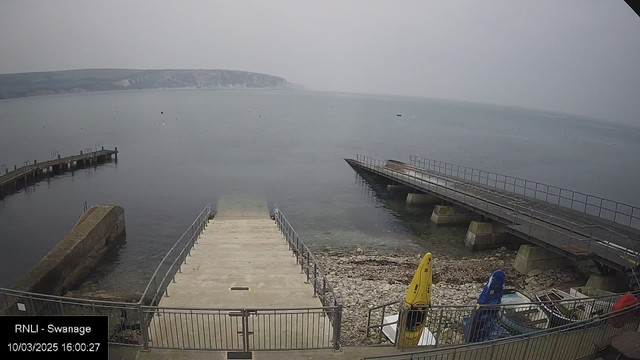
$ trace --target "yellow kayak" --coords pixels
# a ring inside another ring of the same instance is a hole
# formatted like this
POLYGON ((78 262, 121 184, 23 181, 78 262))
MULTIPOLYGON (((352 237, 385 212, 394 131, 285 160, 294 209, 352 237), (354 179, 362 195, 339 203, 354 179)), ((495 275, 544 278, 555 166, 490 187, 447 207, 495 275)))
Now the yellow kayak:
POLYGON ((432 273, 432 257, 431 253, 426 253, 422 259, 414 275, 406 295, 403 305, 403 309, 408 311, 406 316, 403 320, 404 338, 404 345, 418 345, 423 329, 425 325, 424 321, 426 308, 430 305, 431 297, 432 273))

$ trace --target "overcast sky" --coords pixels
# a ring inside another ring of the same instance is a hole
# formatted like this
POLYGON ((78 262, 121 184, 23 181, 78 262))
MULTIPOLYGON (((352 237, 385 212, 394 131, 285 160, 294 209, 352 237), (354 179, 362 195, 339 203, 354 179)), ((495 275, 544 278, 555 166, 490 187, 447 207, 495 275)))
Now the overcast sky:
POLYGON ((315 90, 381 93, 430 97, 530 107, 573 113, 640 125, 640 18, 621 0, 526 0, 349 1, 186 1, 87 1, 54 1, 0 0, 0 73, 86 68, 216 68, 245 70, 277 75, 315 90))

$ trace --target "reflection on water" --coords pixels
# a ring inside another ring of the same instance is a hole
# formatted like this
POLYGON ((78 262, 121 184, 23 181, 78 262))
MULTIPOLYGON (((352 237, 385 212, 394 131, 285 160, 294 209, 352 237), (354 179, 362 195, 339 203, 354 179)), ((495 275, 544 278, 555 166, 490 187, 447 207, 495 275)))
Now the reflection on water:
MULTIPOLYGON (((481 256, 483 252, 473 252, 463 245, 467 229, 466 225, 452 226, 437 226, 430 221, 434 205, 422 206, 407 206, 405 196, 394 196, 387 191, 386 186, 390 183, 388 179, 363 171, 354 169, 356 183, 360 186, 362 198, 374 207, 382 207, 392 217, 384 224, 385 232, 400 234, 419 251, 430 251, 436 256, 441 255, 459 257, 470 257, 481 256)), ((372 245, 371 250, 382 251, 386 247, 384 243, 372 245)))
POLYGON ((352 95, 310 92, 269 91, 171 90, 111 92, 38 97, 0 101, 0 163, 10 168, 24 161, 48 157, 54 150, 63 156, 100 144, 120 151, 117 167, 112 162, 91 170, 66 174, 0 199, 0 286, 9 286, 43 257, 68 232, 81 214, 85 200, 90 205, 109 203, 124 207, 128 240, 94 278, 102 288, 142 289, 162 258, 207 203, 216 204, 220 196, 240 194, 265 198, 270 207, 275 201, 310 248, 339 250, 430 251, 436 254, 471 256, 462 244, 466 227, 433 227, 429 221, 431 209, 407 209, 403 200, 390 198, 383 185, 355 173, 343 159, 358 153, 380 158, 408 161, 409 155, 424 156, 558 185, 636 204, 640 201, 640 192, 635 191, 639 168, 631 166, 640 150, 640 132, 617 126, 602 127, 579 117, 548 118, 546 113, 533 110, 515 111, 497 106, 475 107, 435 100, 369 95, 352 95))

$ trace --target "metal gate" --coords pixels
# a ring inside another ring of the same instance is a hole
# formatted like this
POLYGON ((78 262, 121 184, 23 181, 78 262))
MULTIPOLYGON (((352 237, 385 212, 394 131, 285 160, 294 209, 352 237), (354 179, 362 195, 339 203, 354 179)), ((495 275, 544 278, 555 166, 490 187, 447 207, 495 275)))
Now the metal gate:
POLYGON ((334 307, 277 309, 229 309, 141 307, 144 320, 142 335, 143 348, 160 348, 239 351, 270 350, 318 349, 330 348, 338 349, 342 306, 334 307))

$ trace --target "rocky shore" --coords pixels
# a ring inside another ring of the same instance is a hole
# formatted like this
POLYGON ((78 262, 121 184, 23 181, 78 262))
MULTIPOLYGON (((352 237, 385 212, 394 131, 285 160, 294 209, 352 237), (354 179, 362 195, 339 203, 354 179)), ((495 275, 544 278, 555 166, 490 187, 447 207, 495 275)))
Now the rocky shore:
MULTIPOLYGON (((377 342, 377 337, 366 338, 367 317, 369 308, 403 299, 420 260, 423 254, 399 252, 381 254, 359 250, 350 252, 337 252, 327 251, 315 253, 316 258, 325 270, 329 280, 335 288, 336 294, 343 302, 343 344, 347 346, 365 345, 377 342)), ((433 272, 432 305, 456 305, 475 304, 480 293, 492 271, 499 269, 506 273, 506 286, 513 287, 529 295, 546 288, 559 288, 564 289, 585 284, 586 279, 574 268, 550 269, 544 272, 534 271, 526 275, 519 274, 512 266, 517 252, 502 248, 486 254, 484 257, 455 259, 437 256, 433 256, 433 272)))

